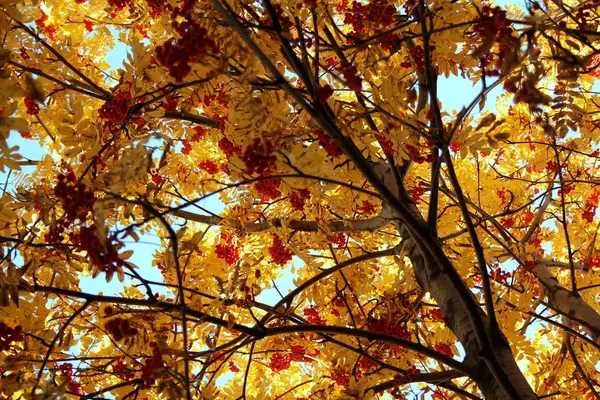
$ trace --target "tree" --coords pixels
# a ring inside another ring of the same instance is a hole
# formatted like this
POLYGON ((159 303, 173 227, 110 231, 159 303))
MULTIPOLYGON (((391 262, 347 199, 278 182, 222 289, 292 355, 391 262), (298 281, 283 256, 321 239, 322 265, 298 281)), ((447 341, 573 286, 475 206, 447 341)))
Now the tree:
POLYGON ((391 398, 475 399, 598 398, 600 346, 598 218, 600 149, 597 137, 599 101, 594 84, 600 73, 600 1, 562 0, 527 1, 522 7, 498 7, 485 1, 365 0, 67 0, 48 2, 2 0, 1 9, 0 165, 6 176, 0 211, 0 345, 2 365, 0 388, 3 398, 103 398, 271 399, 391 398), (439 82, 453 75, 482 88, 457 111, 439 100, 439 82), (129 48, 123 67, 111 68, 106 59, 117 38, 129 48), (130 243, 149 240, 159 245, 134 266, 130 243), (16 139, 39 143, 46 155, 36 160, 14 145, 16 139), (200 204, 206 198, 219 198, 224 211, 217 213, 200 204), (126 284, 122 292, 107 296, 113 284, 101 284, 116 277, 126 284), (82 289, 80 279, 94 276, 98 291, 82 289), (283 276, 294 290, 281 293, 273 280, 283 276), (276 302, 263 301, 258 295, 279 293, 276 302), (163 279, 150 278, 158 268, 163 279))

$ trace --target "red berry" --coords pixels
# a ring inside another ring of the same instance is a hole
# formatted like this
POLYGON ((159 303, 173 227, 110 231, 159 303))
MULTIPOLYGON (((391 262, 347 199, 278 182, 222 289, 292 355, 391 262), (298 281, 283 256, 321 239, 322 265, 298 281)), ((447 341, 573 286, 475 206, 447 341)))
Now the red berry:
POLYGON ((299 211, 303 211, 305 206, 306 201, 309 199, 311 195, 309 189, 301 189, 291 193, 289 197, 290 203, 294 209, 299 211))
POLYGON ((252 144, 247 147, 241 157, 246 165, 246 173, 250 175, 256 173, 262 175, 269 175, 275 167, 275 163, 277 159, 274 153, 274 145, 269 141, 256 138, 252 144))
POLYGON ((25 97, 24 101, 26 108, 27 108, 26 113, 30 115, 38 115, 40 110, 39 106, 36 100, 35 100, 29 96, 25 97))
POLYGON ((253 185, 254 189, 258 192, 262 201, 268 201, 276 199, 280 197, 281 193, 279 189, 281 182, 281 178, 277 178, 273 179, 268 179, 257 182, 253 185))
POLYGON ((335 158, 342 156, 343 154, 342 150, 338 146, 338 145, 327 136, 324 131, 318 129, 313 132, 317 137, 319 141, 319 145, 327 152, 327 154, 335 158))
POLYGON ((239 254, 239 249, 237 246, 229 244, 217 244, 215 252, 218 258, 224 259, 228 265, 233 266, 238 262, 240 257, 239 254))
POLYGON ((320 86, 317 90, 316 96, 318 101, 321 103, 326 103, 327 100, 333 95, 334 91, 330 86, 330 85, 327 84, 323 86, 320 86))
POLYGON ((285 248, 279 236, 275 235, 273 239, 273 244, 269 249, 269 253, 274 263, 278 265, 282 266, 288 263, 292 258, 293 253, 285 248))
POLYGON ((291 366, 291 359, 289 354, 278 353, 271 354, 269 361, 269 367, 273 372, 277 372, 281 371, 286 370, 291 366))

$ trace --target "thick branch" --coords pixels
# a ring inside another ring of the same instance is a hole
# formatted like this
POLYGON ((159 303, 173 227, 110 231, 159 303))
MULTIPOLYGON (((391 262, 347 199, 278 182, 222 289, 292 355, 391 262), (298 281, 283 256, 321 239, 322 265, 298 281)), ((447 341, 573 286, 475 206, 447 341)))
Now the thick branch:
MULTIPOLYGON (((419 257, 423 254, 427 259, 427 264, 435 267, 437 274, 444 277, 445 288, 435 285, 435 289, 448 293, 449 286, 453 296, 453 309, 459 309, 468 320, 462 321, 462 329, 470 326, 469 333, 475 333, 477 346, 470 346, 470 353, 484 363, 480 366, 492 373, 477 380, 480 386, 487 386, 496 391, 491 398, 518 398, 535 399, 536 396, 518 368, 507 341, 500 344, 502 352, 497 351, 498 343, 493 347, 485 328, 485 318, 477 302, 445 254, 439 242, 431 237, 426 225, 409 210, 405 201, 401 201, 378 177, 372 167, 352 140, 345 136, 330 116, 335 114, 327 105, 316 105, 314 109, 287 81, 269 58, 252 39, 247 31, 239 22, 227 3, 216 0, 210 0, 213 7, 236 32, 260 60, 268 71, 280 82, 282 89, 295 100, 299 107, 305 110, 338 145, 390 207, 414 240, 419 257), (490 379, 497 384, 490 384, 490 379)), ((460 326, 450 326, 453 331, 460 326)), ((494 332, 494 337, 502 334, 499 332, 494 332)), ((436 298, 436 292, 431 292, 436 298)))
MULTIPOLYGON (((311 232, 315 232, 319 231, 319 224, 315 221, 310 221, 294 220, 286 221, 279 218, 275 218, 259 222, 250 222, 242 224, 238 227, 249 233, 266 231, 270 229, 285 226, 290 229, 300 231, 311 232)), ((382 228, 390 222, 389 220, 380 216, 372 218, 359 220, 346 220, 332 221, 327 224, 329 229, 334 232, 373 232, 382 228)), ((175 210, 172 214, 187 220, 215 226, 220 225, 230 225, 231 223, 218 216, 201 215, 184 210, 175 210)))
POLYGON ((221 124, 221 121, 198 115, 179 111, 165 111, 163 118, 182 120, 205 126, 213 128, 219 128, 221 124))

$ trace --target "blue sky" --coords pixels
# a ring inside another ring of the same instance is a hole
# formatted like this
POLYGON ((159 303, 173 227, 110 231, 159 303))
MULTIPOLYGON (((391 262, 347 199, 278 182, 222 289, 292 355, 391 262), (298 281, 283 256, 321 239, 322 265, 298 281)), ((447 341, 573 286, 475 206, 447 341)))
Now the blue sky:
MULTIPOLYGON (((474 85, 470 81, 457 77, 445 78, 441 76, 438 82, 438 96, 442 103, 443 108, 448 111, 459 110, 468 105, 479 93, 481 89, 481 83, 474 85)), ((141 267, 138 272, 144 277, 151 280, 161 281, 162 277, 158 269, 151 266, 152 254, 159 249, 159 240, 151 234, 145 234, 138 243, 131 240, 126 243, 126 248, 135 251, 129 261, 141 267)), ((103 283, 101 277, 96 279, 88 278, 83 278, 81 284, 82 290, 95 293, 100 292, 107 294, 115 294, 120 292, 123 286, 116 278, 109 284, 103 283)), ((36 142, 23 139, 14 131, 9 138, 9 145, 20 145, 22 155, 29 159, 36 160, 43 156, 44 152, 36 142)), ((108 54, 106 59, 112 70, 118 69, 122 64, 128 50, 128 46, 117 40, 115 46, 108 54)), ((213 195, 201 205, 215 213, 221 212, 224 206, 217 197, 213 195)), ((290 273, 276 281, 277 286, 284 294, 293 287, 291 268, 290 273)), ((499 86, 490 92, 487 98, 485 110, 493 109, 497 96, 502 93, 502 88, 499 86)), ((276 302, 280 296, 273 290, 269 290, 262 294, 260 300, 270 303, 276 302)), ((514 3, 506 0, 502 0, 495 3, 502 5, 514 3)), ((119 33, 111 27, 111 31, 117 39, 119 33)), ((0 179, 4 180, 6 175, 0 173, 0 179)), ((25 171, 34 169, 31 167, 24 167, 25 171)), ((473 113, 479 112, 478 107, 473 113)))
MULTIPOLYGON (((438 83, 438 95, 446 111, 459 110, 468 105, 479 93, 481 89, 481 84, 473 85, 470 81, 457 77, 444 78, 440 77, 438 83)), ((131 240, 126 243, 126 248, 134 251, 134 255, 129 260, 140 267, 138 271, 144 278, 157 281, 162 281, 162 277, 158 269, 151 266, 152 255, 159 247, 157 238, 151 234, 144 234, 138 244, 131 240)), ((81 290, 91 293, 118 294, 124 286, 115 278, 110 284, 106 284, 101 275, 98 279, 82 278, 81 283, 81 290)), ((33 141, 23 140, 17 132, 10 135, 9 145, 20 145, 22 155, 29 159, 35 160, 39 159, 44 155, 44 151, 33 141)), ((108 55, 107 60, 113 69, 118 69, 125 57, 128 47, 123 43, 117 41, 115 48, 108 55)), ((284 294, 294 287, 290 267, 288 273, 284 276, 276 280, 277 287, 284 294)), ((215 195, 200 205, 218 214, 224 206, 215 195)), ((257 300, 272 304, 279 300, 279 296, 274 289, 265 291, 257 300)), ((485 110, 494 108, 497 96, 503 92, 500 85, 488 95, 485 110)), ((512 3, 509 1, 498 1, 499 4, 512 3)), ((6 174, 0 174, 0 178, 5 179, 6 174)), ((299 260, 295 258, 294 262, 299 264, 299 260)), ((24 170, 32 170, 30 166, 24 170)), ((160 290, 156 292, 165 292, 160 290)))
MULTIPOLYGON (((481 84, 474 85, 470 81, 457 77, 445 78, 441 76, 438 82, 438 96, 444 109, 448 111, 459 110, 468 105, 479 93, 481 89, 481 84)), ((134 250, 134 255, 128 260, 140 267, 138 271, 144 278, 156 281, 162 281, 162 277, 158 269, 151 266, 152 254, 159 249, 159 240, 151 234, 145 234, 138 243, 131 240, 126 242, 126 249, 134 250)), ((81 289, 93 293, 115 294, 120 293, 124 285, 115 279, 108 285, 100 277, 96 279, 88 278, 81 278, 81 289)), ((29 159, 35 160, 39 159, 44 155, 44 151, 36 142, 23 139, 14 131, 9 138, 9 145, 19 145, 23 156, 29 159)), ((106 59, 112 70, 119 69, 122 65, 129 47, 116 39, 116 45, 108 54, 106 59)), ((275 281, 279 289, 284 294, 294 286, 292 281, 291 268, 288 268, 289 273, 275 281)), ((217 197, 213 196, 200 205, 216 213, 221 212, 224 206, 217 197)), ((267 290, 260 296, 259 300, 274 304, 280 297, 275 290, 267 290)), ((497 96, 502 93, 502 87, 496 87, 488 96, 485 109, 493 108, 497 96)), ((117 39, 119 33, 111 27, 111 31, 117 39)), ((506 4, 511 2, 503 0, 496 3, 506 4)), ((31 167, 24 167, 25 171, 34 169, 31 167)), ((0 178, 4 180, 5 174, 0 174, 0 178)), ((129 284, 128 280, 123 284, 129 284)), ((474 112, 478 112, 478 108, 474 112)))
MULTIPOLYGON (((438 95, 444 110, 450 112, 454 110, 458 111, 469 104, 479 93, 481 89, 481 83, 474 84, 467 80, 457 77, 445 78, 441 76, 438 81, 438 95)), ((134 250, 134 255, 128 260, 139 266, 138 272, 145 278, 156 281, 162 281, 162 276, 159 270, 151 265, 152 255, 155 251, 160 249, 158 239, 152 234, 144 234, 138 244, 132 240, 126 241, 126 249, 134 250)), ((111 283, 106 284, 102 275, 95 279, 89 277, 81 279, 81 290, 90 293, 119 294, 125 285, 130 284, 132 280, 126 280, 122 285, 115 277, 111 283)), ((20 145, 22 156, 34 160, 40 159, 45 153, 35 141, 23 140, 18 133, 14 132, 9 138, 9 145, 20 145)), ((125 58, 128 47, 123 43, 117 41, 114 49, 109 52, 107 59, 112 69, 118 69, 125 58)), ((274 281, 283 295, 293 288, 293 275, 289 266, 282 277, 274 281)), ((201 204, 204 208, 218 214, 224 206, 216 196, 212 196, 201 204)), ((503 93, 501 85, 491 91, 487 98, 486 105, 484 111, 494 110, 497 97, 503 93)), ((273 305, 281 297, 273 288, 263 292, 257 300, 273 305)), ((514 269, 514 262, 503 263, 503 268, 510 271, 514 269)), ((539 323, 534 323, 527 332, 527 336, 531 337, 539 323)), ((501 5, 509 4, 513 2, 504 0, 495 2, 501 5)), ((300 266, 300 260, 294 256, 296 267, 300 266)), ((165 293, 165 290, 154 287, 155 292, 165 293)), ((0 180, 3 184, 6 174, 0 174, 0 180)), ((24 167, 25 171, 32 171, 33 167, 24 167)), ((476 115, 479 111, 478 106, 474 111, 476 115)), ((600 85, 596 85, 597 89, 600 89, 600 85)), ((228 379, 226 375, 223 379, 228 379)))

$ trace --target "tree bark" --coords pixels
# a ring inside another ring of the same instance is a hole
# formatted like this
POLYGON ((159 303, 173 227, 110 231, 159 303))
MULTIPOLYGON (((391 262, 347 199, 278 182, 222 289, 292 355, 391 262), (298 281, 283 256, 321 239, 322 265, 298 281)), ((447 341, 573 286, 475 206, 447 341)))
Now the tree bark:
MULTIPOLYGON (((471 377, 477 384, 486 399, 503 400, 511 399, 500 386, 496 378, 481 355, 482 349, 474 333, 469 315, 459 298, 456 288, 448 275, 457 271, 443 271, 438 264, 423 255, 414 240, 409 239, 405 247, 408 256, 411 261, 414 273, 419 283, 434 299, 444 314, 444 319, 447 326, 456 336, 463 346, 466 353, 465 362, 470 369, 474 371, 471 377)), ((498 362, 512 384, 519 393, 522 399, 538 399, 517 365, 509 344, 502 332, 492 332, 487 328, 489 335, 492 340, 492 350, 498 362)), ((479 306, 476 298, 472 295, 472 301, 477 307, 483 321, 487 325, 487 317, 479 306)), ((408 233, 401 224, 397 224, 400 234, 404 236, 408 233)), ((426 223, 414 206, 415 211, 423 224, 426 223)), ((465 284, 464 290, 469 290, 465 284)))
POLYGON ((574 322, 582 326, 585 331, 596 343, 600 344, 600 316, 596 310, 588 304, 585 301, 577 292, 570 291, 560 285, 557 279, 543 262, 539 262, 534 266, 533 271, 541 285, 547 297, 548 303, 557 310, 566 315, 574 322))
MULTIPOLYGON (((408 238, 404 248, 406 254, 410 260, 418 283, 433 297, 444 314, 444 320, 449 329, 454 333, 463 346, 466 354, 464 362, 473 372, 470 377, 476 382, 480 390, 486 399, 497 400, 513 400, 501 386, 497 378, 490 369, 486 361, 484 352, 475 334, 472 324, 472 319, 461 298, 459 291, 467 291, 472 302, 473 308, 477 309, 482 321, 486 326, 486 331, 492 343, 492 352, 506 377, 518 393, 521 399, 538 399, 536 395, 520 370, 516 362, 508 341, 501 331, 490 329, 487 317, 481 308, 478 301, 460 277, 461 287, 457 287, 456 283, 458 274, 455 269, 446 270, 420 249, 418 243, 410 237, 409 230, 396 217, 395 222, 399 234, 404 238, 408 238), (455 275, 453 280, 451 274, 455 275)), ((422 229, 426 229, 427 223, 412 200, 405 191, 401 189, 400 198, 422 229)), ((382 162, 375 166, 385 185, 389 187, 395 183, 387 165, 382 162)), ((386 209, 382 216, 393 218, 394 212, 386 209)))

